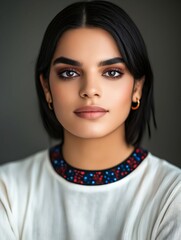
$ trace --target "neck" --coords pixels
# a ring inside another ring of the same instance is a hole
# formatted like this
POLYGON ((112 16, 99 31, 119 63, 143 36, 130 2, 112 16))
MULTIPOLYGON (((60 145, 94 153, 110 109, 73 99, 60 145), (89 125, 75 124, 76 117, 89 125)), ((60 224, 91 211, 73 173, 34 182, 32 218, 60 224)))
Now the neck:
POLYGON ((66 161, 72 166, 76 168, 87 170, 100 170, 109 168, 114 166, 120 163, 126 159, 133 151, 134 147, 127 144, 124 137, 119 137, 124 135, 117 131, 110 134, 101 138, 91 139, 86 139, 80 138, 69 133, 69 132, 65 131, 64 134, 63 155, 66 161))

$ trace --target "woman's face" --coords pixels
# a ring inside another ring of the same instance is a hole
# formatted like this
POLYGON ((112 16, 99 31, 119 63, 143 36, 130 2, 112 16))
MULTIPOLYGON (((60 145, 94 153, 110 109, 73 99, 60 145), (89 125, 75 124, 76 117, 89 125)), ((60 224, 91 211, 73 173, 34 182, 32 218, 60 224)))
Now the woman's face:
POLYGON ((64 128, 64 132, 80 138, 91 139, 100 138, 108 135, 116 131, 124 135, 125 123, 130 111, 132 101, 136 101, 136 98, 141 98, 142 81, 138 81, 134 82, 134 78, 130 73, 125 65, 115 42, 111 35, 103 29, 97 28, 80 28, 66 31, 60 39, 53 57, 50 69, 49 84, 49 88, 41 75, 40 77, 47 101, 52 101, 55 113, 58 120, 64 128))

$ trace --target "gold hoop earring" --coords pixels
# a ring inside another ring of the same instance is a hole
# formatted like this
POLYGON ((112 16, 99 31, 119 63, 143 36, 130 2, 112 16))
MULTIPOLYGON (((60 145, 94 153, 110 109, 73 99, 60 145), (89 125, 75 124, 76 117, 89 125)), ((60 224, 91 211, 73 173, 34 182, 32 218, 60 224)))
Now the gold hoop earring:
POLYGON ((53 110, 53 107, 52 102, 48 102, 48 106, 51 111, 53 110))
POLYGON ((133 110, 137 110, 139 108, 140 104, 140 100, 138 98, 137 101, 132 103, 131 109, 133 110), (135 104, 136 104, 136 105, 135 106, 135 104))

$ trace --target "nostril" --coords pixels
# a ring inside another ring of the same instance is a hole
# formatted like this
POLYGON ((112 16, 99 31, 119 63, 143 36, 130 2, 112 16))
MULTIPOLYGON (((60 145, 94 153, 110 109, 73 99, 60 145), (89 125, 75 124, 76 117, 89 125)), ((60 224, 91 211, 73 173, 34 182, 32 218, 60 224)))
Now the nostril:
POLYGON ((88 94, 84 93, 83 96, 84 97, 89 97, 88 94))
POLYGON ((90 88, 88 89, 81 89, 80 93, 79 93, 82 98, 87 98, 100 97, 100 95, 101 95, 99 90, 94 88, 90 88))
POLYGON ((101 95, 97 93, 83 93, 79 95, 83 98, 87 98, 98 97, 101 95))

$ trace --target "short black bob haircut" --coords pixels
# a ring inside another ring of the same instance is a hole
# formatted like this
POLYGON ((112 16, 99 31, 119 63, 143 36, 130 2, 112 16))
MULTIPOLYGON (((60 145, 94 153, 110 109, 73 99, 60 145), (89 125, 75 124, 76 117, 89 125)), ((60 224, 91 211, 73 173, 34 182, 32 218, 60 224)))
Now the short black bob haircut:
POLYGON ((37 61, 35 70, 36 86, 39 99, 40 110, 44 126, 51 138, 63 140, 63 128, 57 119, 55 113, 49 109, 46 101, 42 87, 40 83, 40 73, 48 82, 51 62, 59 39, 65 31, 82 27, 95 27, 101 28, 110 33, 116 42, 125 63, 128 69, 133 76, 135 80, 145 77, 145 80, 142 95, 141 104, 138 110, 131 110, 125 124, 126 140, 128 144, 139 145, 144 133, 147 124, 149 136, 151 136, 150 127, 150 119, 152 115, 155 127, 156 127, 153 97, 153 75, 145 45, 141 35, 137 27, 124 10, 111 2, 98 0, 91 1, 82 1, 74 3, 67 7, 57 14, 53 20, 50 23, 45 33, 37 61))

